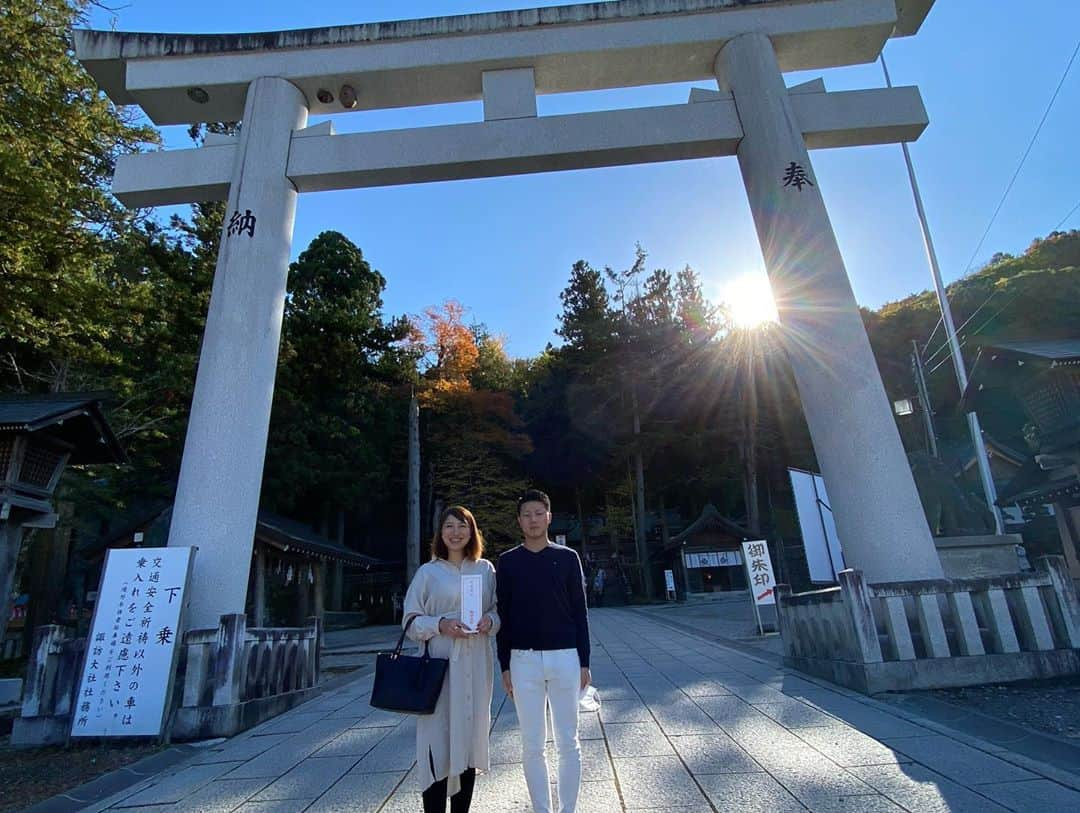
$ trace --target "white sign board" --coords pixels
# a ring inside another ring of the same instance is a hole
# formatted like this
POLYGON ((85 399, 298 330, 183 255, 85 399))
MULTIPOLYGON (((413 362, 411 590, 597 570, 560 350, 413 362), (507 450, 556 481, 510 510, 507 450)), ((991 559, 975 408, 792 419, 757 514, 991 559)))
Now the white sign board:
POLYGON ((798 519, 811 581, 817 583, 831 583, 836 581, 838 572, 846 567, 824 480, 821 475, 795 469, 789 469, 798 519))
POLYGON ((672 593, 676 592, 673 571, 668 569, 664 571, 666 590, 667 592, 672 593))
POLYGON ((159 736, 167 712, 190 567, 195 549, 188 547, 110 549, 107 554, 72 717, 71 736, 159 736))
POLYGON ((470 630, 475 631, 481 619, 483 598, 483 578, 480 574, 461 575, 461 621, 470 630))
POLYGON ((703 552, 692 552, 684 554, 687 568, 694 569, 712 567, 725 567, 738 566, 742 564, 742 558, 739 551, 733 551, 703 552))
POLYGON ((763 540, 742 542, 742 548, 746 563, 750 589, 756 606, 775 604, 775 578, 767 543, 763 540))

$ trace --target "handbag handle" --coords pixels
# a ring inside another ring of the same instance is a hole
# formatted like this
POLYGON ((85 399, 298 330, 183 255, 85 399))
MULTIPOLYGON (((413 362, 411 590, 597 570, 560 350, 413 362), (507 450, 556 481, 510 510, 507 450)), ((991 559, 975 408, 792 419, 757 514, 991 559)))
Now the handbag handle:
MULTIPOLYGON (((403 629, 399 637, 395 650, 391 653, 391 657, 395 659, 401 655, 404 642, 408 630, 411 625, 420 615, 413 614, 405 624, 403 629)), ((423 657, 428 657, 428 643, 425 639, 423 643, 423 657)))

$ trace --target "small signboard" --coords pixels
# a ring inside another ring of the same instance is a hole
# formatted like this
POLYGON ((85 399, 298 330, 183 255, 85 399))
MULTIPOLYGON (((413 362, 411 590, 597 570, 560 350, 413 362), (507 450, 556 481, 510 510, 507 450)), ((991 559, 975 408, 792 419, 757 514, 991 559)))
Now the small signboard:
POLYGON ((111 549, 107 552, 72 718, 71 737, 159 736, 168 710, 190 570, 196 548, 189 547, 111 549))
POLYGON ((676 593, 673 571, 667 568, 664 572, 666 591, 671 594, 676 593))
POLYGON ((747 578, 760 633, 765 635, 766 629, 775 630, 776 598, 775 590, 776 584, 767 542, 763 540, 742 542, 742 549, 746 566, 747 578))
POLYGON ((461 622, 471 631, 476 631, 482 615, 483 589, 483 577, 479 574, 461 575, 461 622))
POLYGON ((767 543, 762 540, 741 543, 746 563, 750 589, 756 606, 775 604, 775 580, 767 543))

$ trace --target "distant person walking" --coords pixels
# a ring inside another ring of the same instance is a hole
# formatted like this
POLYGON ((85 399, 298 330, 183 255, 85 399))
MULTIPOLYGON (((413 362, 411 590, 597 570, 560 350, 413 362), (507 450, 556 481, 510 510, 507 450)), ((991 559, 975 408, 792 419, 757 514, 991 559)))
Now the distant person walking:
POLYGON ((430 656, 450 659, 449 668, 433 714, 416 716, 417 769, 425 813, 444 813, 448 795, 452 813, 467 813, 470 809, 476 772, 489 770, 489 738, 494 662, 490 636, 498 632, 500 624, 495 605, 495 573, 492 563, 482 558, 483 537, 470 510, 460 506, 452 506, 443 511, 432 544, 432 559, 418 569, 405 595, 403 625, 414 619, 406 634, 417 642, 427 641, 430 656), (478 574, 483 577, 483 615, 474 633, 460 621, 462 588, 461 575, 478 574))
POLYGON ((598 567, 594 576, 592 584, 592 606, 601 607, 606 583, 606 570, 602 567, 598 567))
POLYGON ((530 489, 518 500, 518 521, 524 536, 524 542, 499 557, 497 588, 499 617, 503 620, 496 643, 504 687, 515 703, 521 734, 523 768, 534 813, 552 813, 548 768, 545 759, 546 707, 550 706, 554 738, 558 755, 558 783, 559 813, 575 813, 580 786, 581 762, 578 729, 579 696, 591 682, 589 633, 584 576, 580 560, 575 550, 549 541, 547 532, 551 521, 550 498, 542 492, 530 489))

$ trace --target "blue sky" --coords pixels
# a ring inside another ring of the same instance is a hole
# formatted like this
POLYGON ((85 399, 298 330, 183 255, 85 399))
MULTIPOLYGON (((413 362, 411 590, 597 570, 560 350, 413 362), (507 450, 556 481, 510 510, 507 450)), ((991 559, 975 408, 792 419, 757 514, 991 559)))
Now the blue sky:
MULTIPOLYGON (((531 356, 553 341, 560 292, 576 259, 623 269, 632 262, 635 241, 649 252, 649 267, 695 267, 714 301, 726 298, 733 280, 748 274, 764 279, 763 265, 735 158, 304 195, 301 199, 295 228, 294 257, 322 230, 337 229, 355 241, 388 281, 384 298, 387 314, 418 313, 426 306, 453 297, 468 306, 471 318, 506 338, 511 356, 531 356)), ((917 37, 891 41, 886 50, 894 85, 919 85, 932 122, 912 152, 946 281, 961 276, 1076 46, 1080 22, 1080 4, 1072 0, 1039 0, 1023 4, 977 0, 939 0, 917 37)), ((930 278, 899 145, 818 151, 811 154, 858 300, 871 308, 929 287, 930 278)), ((534 0, 396 0, 230 3, 207 0, 128 0, 115 11, 93 10, 92 26, 119 30, 206 33, 276 30, 561 4, 534 0)), ((996 251, 1021 253, 1031 240, 1052 230, 1080 200, 1080 163, 1074 154, 1080 112, 1080 67, 1077 63, 1069 75, 1018 180, 974 262, 977 267, 996 251)), ((540 115, 686 102, 688 84, 539 98, 540 115)), ((334 120, 339 132, 481 120, 479 102, 408 110, 346 114, 334 120)), ((822 74, 830 91, 883 85, 878 64, 788 76, 789 85, 822 74)), ((165 128, 167 145, 190 146, 183 128, 165 128)), ((1079 210, 1061 228, 1080 228, 1079 210)))

